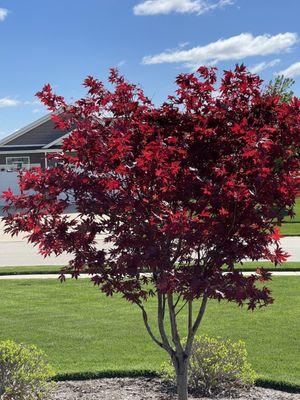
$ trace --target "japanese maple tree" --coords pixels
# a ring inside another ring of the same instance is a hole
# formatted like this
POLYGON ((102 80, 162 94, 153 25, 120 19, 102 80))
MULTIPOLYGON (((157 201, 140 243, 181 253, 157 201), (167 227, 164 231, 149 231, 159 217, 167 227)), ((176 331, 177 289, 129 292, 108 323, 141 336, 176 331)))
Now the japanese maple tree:
POLYGON ((155 106, 138 86, 127 82, 116 70, 111 70, 108 86, 90 76, 85 81, 87 96, 69 105, 63 97, 55 95, 48 84, 37 95, 53 113, 53 118, 59 129, 72 132, 63 140, 62 151, 49 157, 54 166, 45 170, 35 169, 23 173, 20 179, 21 194, 17 195, 8 190, 4 195, 7 201, 6 231, 12 234, 27 232, 29 241, 39 246, 39 251, 46 256, 66 252, 72 254, 72 261, 61 273, 70 272, 75 277, 84 272, 92 274, 91 279, 107 296, 117 293, 140 308, 146 328, 154 342, 168 353, 176 371, 179 400, 187 400, 187 367, 193 340, 203 317, 209 299, 226 300, 252 309, 272 303, 270 291, 262 282, 270 280, 270 274, 262 269, 250 276, 245 276, 234 266, 246 258, 250 260, 266 259, 276 264, 286 261, 287 255, 279 245, 280 234, 275 227, 285 211, 292 215, 297 188, 295 178, 299 169, 300 122, 300 100, 296 97, 284 104, 278 95, 264 92, 260 77, 249 73, 244 66, 236 66, 235 71, 224 71, 220 86, 216 87, 216 68, 200 67, 196 73, 182 74, 176 78, 177 91, 160 106, 155 106), (157 336, 150 325, 145 304, 150 295, 157 298, 157 336), (183 345, 177 323, 177 317, 184 304, 187 309, 187 338, 183 345), (70 219, 64 212, 72 201, 79 215, 70 219), (106 235, 106 245, 100 249, 95 240, 98 234, 106 235), (170 323, 170 333, 166 325, 167 318, 170 323))

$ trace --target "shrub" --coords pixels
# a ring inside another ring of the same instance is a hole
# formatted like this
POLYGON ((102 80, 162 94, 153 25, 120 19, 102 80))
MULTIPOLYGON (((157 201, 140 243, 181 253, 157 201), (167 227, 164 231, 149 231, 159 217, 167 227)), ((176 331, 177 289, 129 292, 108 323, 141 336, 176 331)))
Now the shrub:
MULTIPOLYGON (((247 351, 244 342, 240 340, 236 342, 219 338, 212 338, 205 335, 195 338, 189 361, 188 380, 189 390, 201 395, 212 395, 238 392, 242 389, 249 389, 254 383, 256 375, 247 360, 247 351)), ((163 378, 169 381, 175 381, 175 377, 174 370, 171 364, 164 363, 162 369, 162 374, 163 378)))
POLYGON ((33 346, 28 346, 8 340, 0 343, 0 400, 39 400, 44 399, 52 386, 49 380, 53 375, 53 371, 45 359, 44 353, 33 346))

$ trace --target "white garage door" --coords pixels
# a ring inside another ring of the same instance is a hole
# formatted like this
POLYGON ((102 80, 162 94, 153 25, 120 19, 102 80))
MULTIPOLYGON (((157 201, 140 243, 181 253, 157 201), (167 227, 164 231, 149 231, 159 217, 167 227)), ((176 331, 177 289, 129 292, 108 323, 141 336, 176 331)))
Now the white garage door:
MULTIPOLYGON (((0 174, 0 195, 2 195, 2 192, 10 188, 12 189, 14 193, 19 193, 18 182, 18 172, 11 172, 1 171, 0 174)), ((4 206, 4 201, 1 196, 0 201, 0 206, 4 206)))

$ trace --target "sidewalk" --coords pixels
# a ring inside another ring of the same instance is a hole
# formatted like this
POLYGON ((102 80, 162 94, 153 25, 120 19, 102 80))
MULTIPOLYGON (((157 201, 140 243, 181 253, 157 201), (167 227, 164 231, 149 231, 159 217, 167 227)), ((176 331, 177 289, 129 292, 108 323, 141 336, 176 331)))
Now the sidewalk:
MULTIPOLYGON (((31 279, 37 280, 56 279, 58 280, 59 275, 57 274, 32 274, 30 275, 12 275, 0 276, 0 280, 33 280, 31 279)), ((272 276, 296 276, 300 277, 300 271, 287 271, 283 272, 271 272, 272 276)), ((79 275, 79 279, 84 279, 91 278, 91 275, 85 274, 79 275)), ((244 272, 243 275, 248 276, 253 274, 256 272, 244 272)), ((71 275, 67 274, 65 275, 66 279, 71 279, 71 275)))

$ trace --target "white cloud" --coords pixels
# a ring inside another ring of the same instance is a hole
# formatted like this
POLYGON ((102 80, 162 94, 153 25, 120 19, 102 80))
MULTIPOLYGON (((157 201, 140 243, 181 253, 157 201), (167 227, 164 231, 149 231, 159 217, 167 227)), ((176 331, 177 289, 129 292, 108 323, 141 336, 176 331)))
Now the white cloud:
POLYGON ((21 104, 21 102, 17 100, 7 97, 3 97, 5 98, 0 98, 0 108, 9 107, 17 106, 21 104))
POLYGON ((182 13, 196 13, 200 15, 211 10, 218 8, 222 8, 226 6, 234 4, 236 0, 219 0, 213 3, 209 0, 149 0, 145 0, 136 5, 133 10, 135 15, 147 15, 168 14, 173 12, 182 13))
POLYGON ((41 103, 39 100, 27 100, 22 103, 25 105, 30 105, 34 106, 39 105, 40 107, 41 103))
POLYGON ((0 8, 0 21, 4 21, 8 14, 8 10, 3 8, 0 8))
POLYGON ((278 75, 285 75, 283 76, 288 77, 292 78, 298 76, 300 76, 300 62, 296 62, 291 65, 286 69, 279 72, 278 75))
POLYGON ((40 106, 41 106, 41 102, 38 100, 29 100, 23 101, 12 98, 7 96, 7 97, 0 98, 0 108, 12 107, 19 106, 28 106, 33 109, 32 110, 33 113, 37 113, 43 111, 40 106))
POLYGON ((126 61, 124 60, 122 60, 117 63, 117 67, 120 67, 126 64, 126 61))
POLYGON ((180 63, 182 63, 188 67, 192 68, 204 64, 215 64, 221 61, 233 60, 237 61, 242 60, 248 57, 259 56, 264 56, 272 54, 276 54, 289 51, 294 44, 298 41, 298 37, 296 33, 287 32, 278 34, 273 36, 266 34, 258 36, 254 36, 249 33, 245 33, 225 39, 220 39, 207 45, 194 47, 188 50, 177 49, 170 51, 166 51, 156 55, 145 56, 142 61, 143 64, 180 63))
POLYGON ((180 42, 178 45, 178 47, 182 49, 182 48, 186 48, 189 44, 189 42, 187 41, 183 42, 180 42))
POLYGON ((279 59, 275 59, 268 62, 265 62, 265 61, 254 65, 248 69, 253 73, 258 73, 268 68, 271 68, 279 63, 280 63, 281 60, 279 59))

